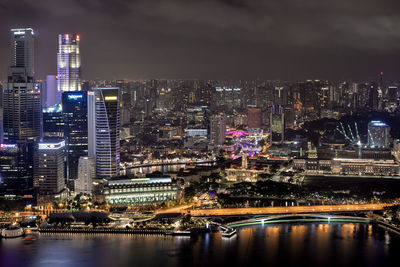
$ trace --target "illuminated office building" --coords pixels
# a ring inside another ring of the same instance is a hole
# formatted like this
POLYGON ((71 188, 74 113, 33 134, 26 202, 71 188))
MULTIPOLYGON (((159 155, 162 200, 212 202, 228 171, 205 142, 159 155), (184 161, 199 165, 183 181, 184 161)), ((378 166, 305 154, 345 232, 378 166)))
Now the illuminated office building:
POLYGON ((62 111, 62 107, 59 103, 58 105, 50 106, 43 109, 43 137, 46 138, 63 138, 64 136, 64 119, 62 111))
POLYGON ((216 114, 211 116, 210 123, 210 130, 211 142, 216 145, 221 145, 223 144, 225 140, 226 130, 226 117, 225 113, 219 113, 221 114, 216 114))
POLYGON ((388 148, 390 145, 390 128, 386 123, 379 121, 371 121, 368 125, 368 146, 374 148, 388 148))
POLYGON ((57 57, 57 87, 59 98, 63 92, 74 91, 80 91, 81 89, 80 77, 81 71, 80 46, 80 36, 77 34, 59 34, 59 47, 57 57))
POLYGON ((78 170, 79 158, 82 156, 87 156, 88 152, 88 108, 87 91, 80 91, 78 92, 64 92, 62 95, 62 110, 64 122, 64 137, 66 142, 67 158, 67 180, 73 180, 78 178, 78 170))
MULTIPOLYGON (((93 113, 93 107, 89 107, 89 118, 94 112, 95 122, 95 133, 94 131, 95 145, 96 173, 96 178, 107 178, 119 175, 120 165, 120 89, 117 87, 109 87, 107 88, 94 88, 93 90, 95 99, 94 103, 95 105, 93 113)), ((89 103, 92 103, 89 98, 89 103)), ((89 139, 93 138, 91 135, 89 139)), ((91 125, 89 128, 93 128, 91 125)))
POLYGON ((209 137, 210 125, 210 120, 209 115, 210 117, 210 111, 208 106, 199 104, 200 105, 192 104, 187 109, 187 136, 189 137, 202 138, 207 138, 209 137))
POLYGON ((35 186, 37 186, 39 190, 39 195, 52 195, 60 193, 64 189, 65 185, 64 172, 65 150, 65 141, 56 141, 52 142, 39 142, 37 151, 35 154, 35 186))
POLYGON ((17 143, 21 142, 34 141, 39 139, 41 135, 41 109, 40 88, 39 84, 35 84, 34 80, 33 31, 30 27, 25 29, 11 29, 11 62, 8 72, 8 78, 7 82, 3 87, 3 117, 4 143, 17 143))
POLYGON ((34 144, 30 142, 25 143, 15 144, 0 144, 0 191, 1 195, 18 196, 22 196, 31 195, 33 192, 33 166, 34 144))

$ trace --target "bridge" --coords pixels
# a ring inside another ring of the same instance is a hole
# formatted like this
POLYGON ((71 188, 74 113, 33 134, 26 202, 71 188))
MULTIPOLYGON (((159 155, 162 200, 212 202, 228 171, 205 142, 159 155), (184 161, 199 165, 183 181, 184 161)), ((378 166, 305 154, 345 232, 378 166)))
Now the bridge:
POLYGON ((261 207, 239 208, 206 209, 193 209, 188 211, 192 216, 197 217, 229 216, 244 216, 267 215, 290 214, 301 214, 324 213, 339 212, 364 211, 381 210, 386 207, 393 204, 376 204, 356 204, 334 205, 303 206, 274 207, 261 207))
POLYGON ((285 223, 308 222, 338 222, 361 223, 369 223, 372 219, 361 217, 348 216, 344 216, 313 214, 304 214, 300 215, 291 215, 271 216, 255 218, 245 220, 237 221, 226 224, 228 227, 233 228, 249 226, 270 224, 277 223, 285 223))

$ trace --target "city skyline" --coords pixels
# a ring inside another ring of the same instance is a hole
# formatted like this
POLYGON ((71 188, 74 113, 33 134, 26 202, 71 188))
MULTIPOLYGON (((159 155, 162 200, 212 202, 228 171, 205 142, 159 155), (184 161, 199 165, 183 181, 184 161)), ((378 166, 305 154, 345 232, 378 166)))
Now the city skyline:
MULTIPOLYGON (((37 38, 38 50, 36 56, 36 78, 42 79, 49 74, 56 74, 57 35, 61 33, 74 32, 81 34, 82 66, 82 79, 148 79, 152 78, 213 79, 268 79, 299 80, 320 78, 332 80, 347 79, 370 79, 382 71, 389 80, 400 80, 398 72, 399 66, 399 19, 396 13, 400 5, 395 1, 353 1, 345 4, 341 1, 319 3, 319 1, 309 1, 307 5, 300 5, 288 0, 273 4, 269 4, 258 1, 205 1, 201 3, 194 1, 136 1, 132 3, 115 0, 112 5, 106 1, 96 0, 84 4, 77 1, 62 2, 41 0, 33 2, 25 1, 17 3, 7 1, 1 16, 5 22, 0 27, 0 32, 7 32, 9 28, 34 27, 37 38), (17 18, 9 15, 15 12, 22 15, 17 18)), ((9 43, 2 33, 0 40, 0 57, 7 58, 5 50, 9 43)), ((7 70, 3 65, 0 69, 3 78, 7 70)))

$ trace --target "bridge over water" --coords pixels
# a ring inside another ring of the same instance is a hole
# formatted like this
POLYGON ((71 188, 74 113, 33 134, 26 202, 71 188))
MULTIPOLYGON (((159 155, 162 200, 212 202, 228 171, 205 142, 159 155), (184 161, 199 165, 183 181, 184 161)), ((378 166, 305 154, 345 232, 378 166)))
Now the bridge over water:
POLYGON ((289 215, 271 216, 261 217, 244 220, 233 222, 226 224, 227 226, 232 228, 248 226, 259 225, 271 224, 278 223, 285 223, 308 222, 337 222, 360 223, 369 223, 372 219, 362 217, 348 216, 344 216, 316 214, 303 214, 301 215, 289 215))
POLYGON ((193 209, 188 212, 193 216, 198 217, 207 217, 238 216, 268 215, 293 214, 305 214, 322 213, 343 212, 347 212, 354 211, 358 212, 363 211, 380 210, 388 206, 390 206, 393 204, 353 204, 349 205, 330 205, 308 206, 299 206, 277 207, 262 207, 240 208, 233 208, 211 209, 193 209))

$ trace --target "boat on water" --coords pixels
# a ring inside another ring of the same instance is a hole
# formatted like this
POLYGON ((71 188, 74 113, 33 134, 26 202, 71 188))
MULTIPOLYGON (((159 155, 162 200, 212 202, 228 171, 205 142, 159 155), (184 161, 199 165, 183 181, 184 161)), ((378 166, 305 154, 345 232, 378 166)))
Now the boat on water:
POLYGON ((22 239, 26 242, 31 242, 36 240, 36 238, 32 235, 27 235, 22 239))
POLYGON ((13 224, 4 229, 2 229, 1 233, 1 237, 6 238, 11 238, 20 237, 24 235, 24 230, 17 224, 13 224))

